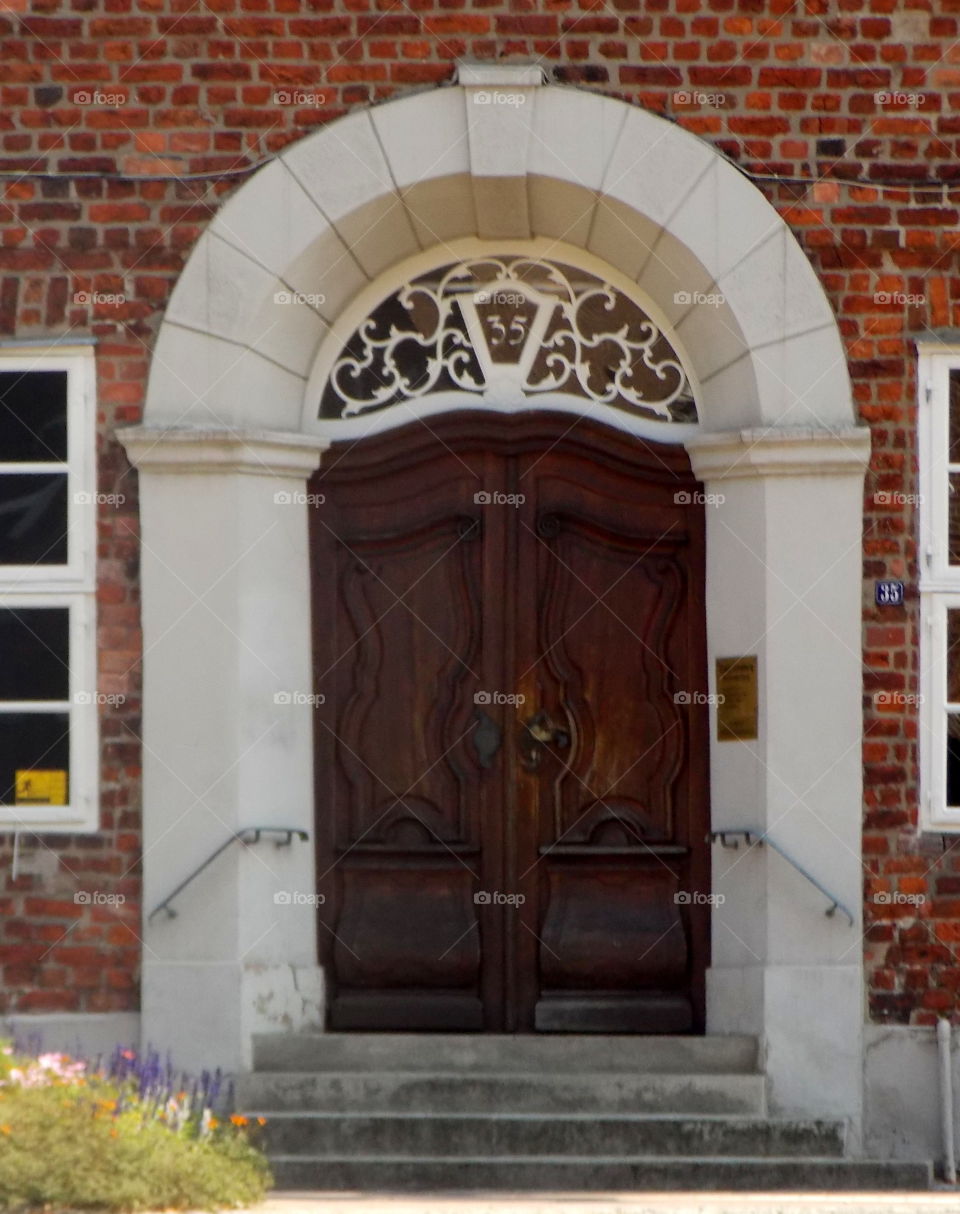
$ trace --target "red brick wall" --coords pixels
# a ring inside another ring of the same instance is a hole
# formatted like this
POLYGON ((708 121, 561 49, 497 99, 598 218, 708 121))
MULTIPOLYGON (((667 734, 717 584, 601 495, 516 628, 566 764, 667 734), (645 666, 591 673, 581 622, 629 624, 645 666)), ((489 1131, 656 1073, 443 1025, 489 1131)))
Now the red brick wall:
POLYGON ((135 567, 135 493, 111 430, 140 416, 150 349, 169 293, 205 222, 252 165, 353 107, 450 79, 455 58, 542 60, 551 80, 595 88, 664 114, 711 142, 753 175, 791 226, 818 271, 840 321, 861 416, 873 429, 874 453, 865 506, 865 843, 870 927, 866 950, 874 1016, 919 1023, 956 1004, 960 978, 960 871, 952 844, 917 837, 917 667, 916 552, 913 508, 875 495, 916 493, 913 353, 907 333, 960 323, 956 181, 960 191, 960 0, 512 0, 72 0, 0 0, 0 159, 3 231, 0 252, 0 335, 26 337, 73 332, 99 336, 101 479, 108 492, 121 476, 128 499, 121 511, 104 508, 101 519, 101 690, 123 691, 129 700, 104 719, 104 832, 92 838, 46 839, 62 858, 58 874, 23 878, 0 895, 0 937, 5 967, 0 1009, 133 1007, 137 949, 128 932, 99 908, 80 909, 64 895, 86 881, 130 893, 122 915, 135 925, 139 706, 133 660, 139 643, 135 567), (872 580, 905 577, 911 592, 906 609, 873 607, 872 580), (877 893, 927 894, 922 907, 874 901, 877 893), (280 89, 317 94, 315 104, 277 104, 273 94, 280 89), (125 296, 124 304, 83 302, 84 292, 125 296), (120 96, 115 105, 81 103, 96 91, 120 96), (879 92, 905 94, 890 103, 879 92))

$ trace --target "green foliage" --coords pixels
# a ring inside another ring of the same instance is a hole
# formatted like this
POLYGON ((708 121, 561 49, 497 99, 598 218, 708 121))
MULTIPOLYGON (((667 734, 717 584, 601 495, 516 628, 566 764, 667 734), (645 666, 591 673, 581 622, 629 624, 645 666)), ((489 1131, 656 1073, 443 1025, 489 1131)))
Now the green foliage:
POLYGON ((261 1201, 272 1180, 266 1160, 250 1142, 245 1119, 238 1117, 221 1122, 207 1113, 201 1133, 194 1119, 186 1123, 171 1112, 140 1101, 133 1085, 117 1083, 95 1075, 58 1077, 40 1082, 18 1083, 16 1077, 28 1074, 23 1067, 14 1070, 10 1056, 0 1052, 0 1210, 9 1211, 48 1207, 58 1212, 68 1210, 134 1211, 138 1210, 239 1207, 261 1201))

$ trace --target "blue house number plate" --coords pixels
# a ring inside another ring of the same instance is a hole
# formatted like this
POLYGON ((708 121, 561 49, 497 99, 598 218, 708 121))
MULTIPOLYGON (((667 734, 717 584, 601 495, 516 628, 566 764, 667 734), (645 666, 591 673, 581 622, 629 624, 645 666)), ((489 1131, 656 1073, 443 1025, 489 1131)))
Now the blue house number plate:
POLYGON ((877 605, 884 606, 898 606, 904 603, 904 582, 895 580, 878 580, 875 584, 875 597, 877 605))

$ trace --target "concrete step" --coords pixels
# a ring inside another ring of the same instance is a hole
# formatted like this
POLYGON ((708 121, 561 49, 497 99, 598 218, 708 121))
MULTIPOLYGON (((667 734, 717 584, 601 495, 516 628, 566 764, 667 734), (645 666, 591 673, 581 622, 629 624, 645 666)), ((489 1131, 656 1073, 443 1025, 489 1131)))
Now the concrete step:
POLYGON ((303 1033, 258 1035, 254 1039, 254 1070, 271 1072, 350 1071, 515 1071, 551 1074, 557 1071, 633 1073, 755 1073, 757 1069, 757 1043, 754 1037, 738 1035, 708 1036, 639 1036, 547 1035, 303 1033))
POLYGON ((764 1115, 765 1109, 765 1081, 761 1074, 657 1074, 477 1072, 465 1071, 326 1072, 262 1072, 238 1076, 236 1083, 237 1107, 258 1108, 266 1111, 385 1112, 643 1113, 710 1114, 722 1113, 764 1115))
POLYGON ((933 1181, 930 1164, 826 1158, 772 1158, 544 1157, 437 1157, 414 1159, 406 1157, 320 1155, 311 1157, 275 1156, 270 1160, 278 1189, 356 1190, 370 1192, 539 1191, 543 1192, 692 1191, 835 1191, 929 1190, 933 1181))
MULTIPOLYGON (((447 1157, 635 1157, 641 1155, 655 1157, 843 1157, 844 1123, 833 1121, 778 1120, 729 1116, 688 1118, 667 1116, 519 1114, 389 1114, 297 1113, 272 1113, 264 1132, 264 1145, 268 1156, 323 1156, 412 1158, 447 1157)), ((252 1109, 250 1116, 262 1114, 262 1110, 252 1109)))

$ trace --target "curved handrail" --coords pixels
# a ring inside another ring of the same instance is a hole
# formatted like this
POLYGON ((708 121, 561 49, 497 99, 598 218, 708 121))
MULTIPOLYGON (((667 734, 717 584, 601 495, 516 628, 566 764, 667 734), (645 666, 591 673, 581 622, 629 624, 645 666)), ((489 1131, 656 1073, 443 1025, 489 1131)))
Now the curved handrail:
POLYGON ((736 849, 740 846, 738 842, 728 843, 727 838, 733 836, 742 836, 748 846, 767 844, 784 859, 825 897, 832 903, 824 913, 831 918, 838 908, 848 917, 851 927, 855 922, 854 916, 842 901, 834 895, 819 881, 779 846, 769 835, 754 828, 730 828, 710 832, 709 841, 719 841, 722 847, 736 849))
POLYGON ((279 847, 292 845, 294 837, 306 842, 309 836, 307 831, 295 828, 272 826, 253 827, 242 828, 229 836, 226 841, 217 848, 184 880, 162 901, 150 912, 147 918, 148 923, 162 910, 166 911, 168 918, 177 917, 177 912, 171 908, 170 903, 205 869, 224 851, 233 843, 239 841, 245 844, 253 844, 258 843, 262 834, 281 834, 286 836, 285 840, 278 841, 275 846, 279 847), (243 837, 252 834, 252 838, 243 837))

